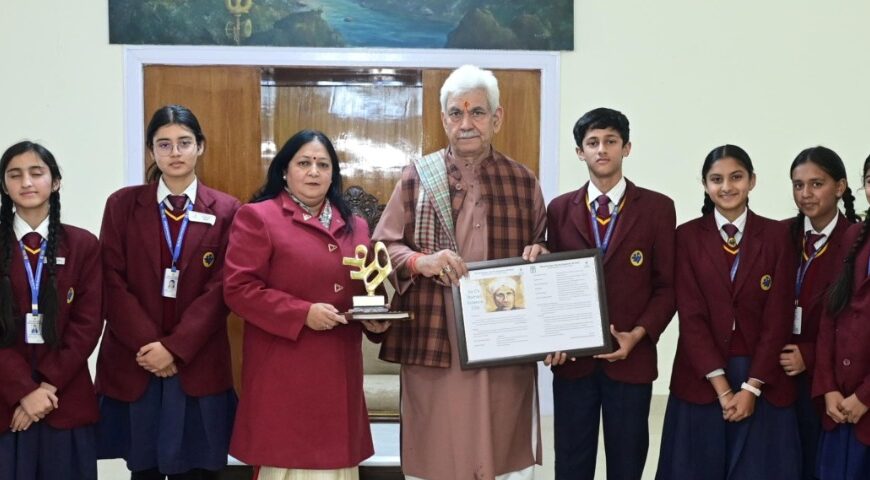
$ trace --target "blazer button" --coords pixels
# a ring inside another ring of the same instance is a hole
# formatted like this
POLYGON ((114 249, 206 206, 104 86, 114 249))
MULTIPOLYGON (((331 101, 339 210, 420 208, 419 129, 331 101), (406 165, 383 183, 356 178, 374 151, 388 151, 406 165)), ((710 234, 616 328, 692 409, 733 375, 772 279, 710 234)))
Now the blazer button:
POLYGON ((463 188, 462 184, 457 184, 455 188, 457 190, 462 190, 463 188))
POLYGON ((850 359, 847 358, 842 361, 843 366, 845 366, 847 367, 851 365, 851 363, 850 359))

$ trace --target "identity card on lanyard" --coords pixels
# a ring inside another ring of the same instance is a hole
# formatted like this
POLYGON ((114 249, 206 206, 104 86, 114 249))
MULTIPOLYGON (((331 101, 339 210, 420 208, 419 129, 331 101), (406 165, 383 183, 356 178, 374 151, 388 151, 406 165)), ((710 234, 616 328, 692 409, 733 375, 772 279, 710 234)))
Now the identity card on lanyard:
MULTIPOLYGON (((797 335, 801 334, 802 328, 802 308, 799 304, 799 299, 805 277, 808 270, 811 264, 816 257, 825 250, 826 244, 821 249, 817 249, 805 262, 802 261, 798 269, 796 278, 795 295, 795 305, 793 321, 793 334, 797 335)), ((803 254, 800 258, 803 259, 803 254)))
POLYGON ((34 273, 23 241, 19 240, 24 265, 31 291, 31 312, 26 314, 26 343, 31 344, 43 344, 44 340, 42 332, 42 316, 39 312, 38 299, 45 258, 46 241, 44 238, 40 245, 40 252, 37 261, 36 273, 34 273))
POLYGON ((164 274, 162 288, 162 296, 169 298, 176 298, 179 279, 179 272, 177 268, 177 263, 180 257, 183 242, 190 218, 190 213, 193 207, 193 203, 189 202, 174 246, 172 243, 168 220, 162 202, 158 204, 158 209, 161 217, 164 236, 172 256, 171 267, 165 269, 164 274))

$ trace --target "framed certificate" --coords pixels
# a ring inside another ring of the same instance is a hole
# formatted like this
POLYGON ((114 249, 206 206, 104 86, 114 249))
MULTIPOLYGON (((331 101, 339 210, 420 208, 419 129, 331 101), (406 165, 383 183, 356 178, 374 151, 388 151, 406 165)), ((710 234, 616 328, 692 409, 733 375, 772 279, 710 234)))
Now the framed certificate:
POLYGON ((540 255, 534 263, 527 262, 520 257, 469 263, 469 276, 461 278, 459 286, 453 286, 453 294, 461 368, 466 369, 487 366, 521 363, 543 360, 547 354, 560 351, 576 357, 605 353, 612 351, 604 288, 602 260, 598 249, 540 255))

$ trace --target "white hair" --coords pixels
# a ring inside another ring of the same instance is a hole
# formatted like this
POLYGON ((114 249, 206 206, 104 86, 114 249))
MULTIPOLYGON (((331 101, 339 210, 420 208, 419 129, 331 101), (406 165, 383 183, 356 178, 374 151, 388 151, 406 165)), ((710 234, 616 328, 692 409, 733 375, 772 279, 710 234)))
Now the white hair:
POLYGON ((495 111, 500 105, 499 100, 499 91, 498 82, 494 75, 491 71, 482 69, 473 65, 463 65, 452 72, 445 81, 440 91, 440 99, 442 112, 446 112, 448 98, 452 95, 469 92, 474 90, 481 89, 485 90, 489 105, 491 111, 495 111))
POLYGON ((500 288, 506 287, 511 290, 515 292, 517 288, 517 282, 513 278, 507 277, 500 277, 488 284, 488 289, 491 294, 495 294, 500 288))

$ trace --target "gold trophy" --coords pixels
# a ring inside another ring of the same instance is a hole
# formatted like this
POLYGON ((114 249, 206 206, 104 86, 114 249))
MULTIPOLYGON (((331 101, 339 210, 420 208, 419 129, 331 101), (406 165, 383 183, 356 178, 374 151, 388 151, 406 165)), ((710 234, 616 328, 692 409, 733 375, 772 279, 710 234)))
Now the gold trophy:
POLYGON ((350 271, 351 280, 362 280, 364 284, 367 295, 353 296, 353 309, 345 314, 348 319, 355 320, 401 320, 410 318, 410 313, 404 312, 390 311, 386 297, 382 295, 376 295, 375 291, 387 278, 393 269, 387 249, 383 242, 376 242, 374 246, 374 257, 370 264, 365 264, 368 257, 368 248, 364 245, 358 245, 355 250, 355 257, 343 257, 343 265, 355 267, 358 271, 350 271))

